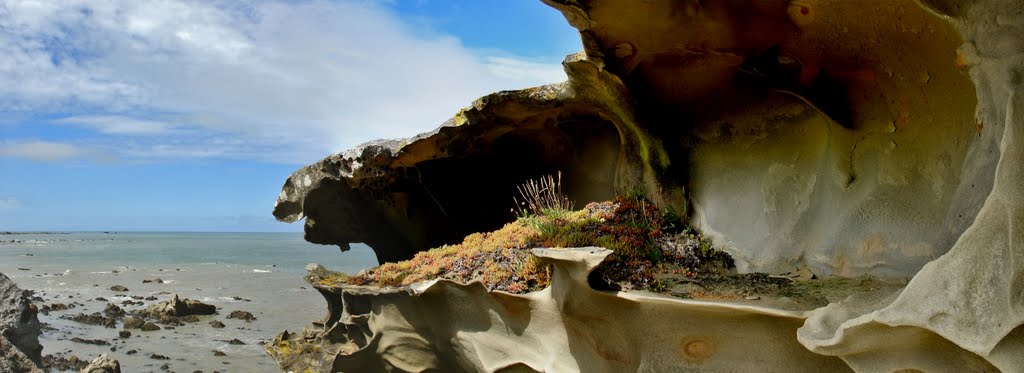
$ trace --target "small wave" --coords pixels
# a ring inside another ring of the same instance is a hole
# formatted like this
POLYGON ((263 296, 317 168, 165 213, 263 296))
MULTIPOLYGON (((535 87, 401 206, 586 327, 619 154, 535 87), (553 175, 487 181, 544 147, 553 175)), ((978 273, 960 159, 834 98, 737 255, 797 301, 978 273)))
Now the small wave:
POLYGON ((251 270, 255 273, 272 273, 272 270, 265 270, 257 269, 253 269, 251 270))
POLYGON ((110 274, 113 272, 109 271, 100 271, 96 272, 88 272, 91 274, 110 274))

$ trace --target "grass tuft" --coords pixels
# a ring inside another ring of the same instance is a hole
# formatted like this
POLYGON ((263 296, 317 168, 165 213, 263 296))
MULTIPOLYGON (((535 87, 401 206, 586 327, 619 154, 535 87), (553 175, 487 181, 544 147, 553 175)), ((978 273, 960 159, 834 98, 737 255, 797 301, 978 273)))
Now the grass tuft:
POLYGON ((530 216, 543 215, 555 215, 569 212, 573 210, 574 204, 566 195, 562 193, 561 172, 557 172, 557 177, 550 175, 544 176, 536 180, 530 180, 523 184, 517 187, 520 196, 513 198, 516 206, 515 210, 516 216, 521 218, 530 216))

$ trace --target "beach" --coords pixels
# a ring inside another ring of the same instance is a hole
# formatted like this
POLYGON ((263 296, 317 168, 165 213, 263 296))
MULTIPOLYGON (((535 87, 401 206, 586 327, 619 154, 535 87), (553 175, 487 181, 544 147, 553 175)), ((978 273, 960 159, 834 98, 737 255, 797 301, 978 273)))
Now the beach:
POLYGON ((353 245, 352 250, 342 253, 337 248, 306 243, 299 233, 56 233, 52 234, 0 234, 0 271, 12 278, 20 288, 35 291, 35 303, 42 311, 38 317, 45 325, 41 341, 44 355, 53 355, 52 359, 70 359, 89 360, 103 353, 119 361, 125 371, 138 372, 176 371, 181 372, 279 372, 277 365, 265 352, 262 344, 284 330, 297 331, 322 317, 326 310, 324 299, 302 280, 306 264, 315 262, 330 268, 352 273, 377 264, 373 252, 364 245, 353 245), (128 330, 132 336, 122 337, 123 326, 120 321, 114 329, 70 320, 75 315, 101 313, 112 304, 130 314, 176 296, 217 306, 217 314, 179 325, 164 325, 157 331, 128 330), (227 317, 234 311, 250 312, 256 319, 249 321, 227 317), (221 329, 211 326, 214 321, 225 324, 221 329), (127 291, 111 290, 122 285, 127 291))

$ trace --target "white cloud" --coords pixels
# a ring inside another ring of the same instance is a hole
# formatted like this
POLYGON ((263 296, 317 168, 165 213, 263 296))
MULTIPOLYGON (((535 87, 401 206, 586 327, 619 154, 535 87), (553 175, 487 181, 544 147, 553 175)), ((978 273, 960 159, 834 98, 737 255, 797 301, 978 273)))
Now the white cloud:
POLYGON ((71 144, 43 141, 27 141, 29 142, 4 143, 0 143, 0 158, 21 158, 35 161, 46 162, 63 160, 78 157, 86 153, 81 149, 71 144))
POLYGON ((18 199, 14 197, 0 197, 0 210, 7 210, 20 208, 22 205, 18 199))
MULTIPOLYGON (((82 126, 107 135, 129 136, 160 135, 139 141, 138 152, 162 146, 168 156, 253 156, 284 161, 309 161, 373 138, 409 136, 435 127, 477 97, 495 90, 523 88, 565 79, 558 63, 541 63, 506 55, 483 55, 463 47, 457 39, 444 35, 420 35, 379 2, 354 0, 322 1, 265 1, 241 4, 227 1, 53 0, 49 1, 7 0, 0 4, 0 112, 28 111, 73 113, 57 122, 82 126), (218 146, 209 139, 227 137, 240 141, 236 148, 218 146), (185 128, 198 131, 172 131, 185 128)), ((116 138, 98 146, 130 151, 116 138)))
POLYGON ((145 120, 122 116, 104 115, 84 115, 82 116, 74 116, 62 118, 54 121, 56 123, 78 125, 91 128, 100 133, 114 135, 156 135, 167 134, 180 131, 174 128, 174 126, 168 123, 151 120, 145 120))

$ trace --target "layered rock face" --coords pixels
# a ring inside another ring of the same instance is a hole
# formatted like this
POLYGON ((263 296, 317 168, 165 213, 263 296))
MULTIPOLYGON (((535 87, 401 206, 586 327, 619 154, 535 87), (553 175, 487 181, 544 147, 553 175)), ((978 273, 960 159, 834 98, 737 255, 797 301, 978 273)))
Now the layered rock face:
POLYGON ((513 297, 443 282, 394 290, 318 285, 331 309, 321 328, 279 338, 270 350, 288 368, 504 371, 586 371, 745 370, 743 364, 756 360, 760 370, 813 371, 1024 371, 1024 172, 1018 163, 1024 159, 1024 4, 1014 0, 830 1, 824 0, 724 1, 545 0, 581 32, 586 52, 566 59, 567 83, 483 97, 436 131, 406 140, 371 144, 303 168, 289 178, 274 210, 277 218, 293 222, 305 216, 307 240, 322 244, 369 243, 382 261, 406 259, 419 250, 456 240, 469 232, 491 230, 508 219, 516 183, 562 170, 570 196, 580 203, 638 190, 663 206, 675 209, 732 255, 741 271, 783 272, 805 265, 818 275, 914 276, 902 293, 864 293, 817 310, 796 314, 766 309, 599 293, 572 282, 596 259, 584 253, 550 259, 562 276, 543 292, 513 297), (772 357, 752 358, 767 346, 780 348, 772 357), (804 350, 788 348, 795 333, 804 350))
POLYGON ((41 333, 40 325, 37 316, 37 307, 33 305, 24 292, 20 289, 7 277, 0 272, 0 372, 42 372, 41 349, 38 338, 41 333))

